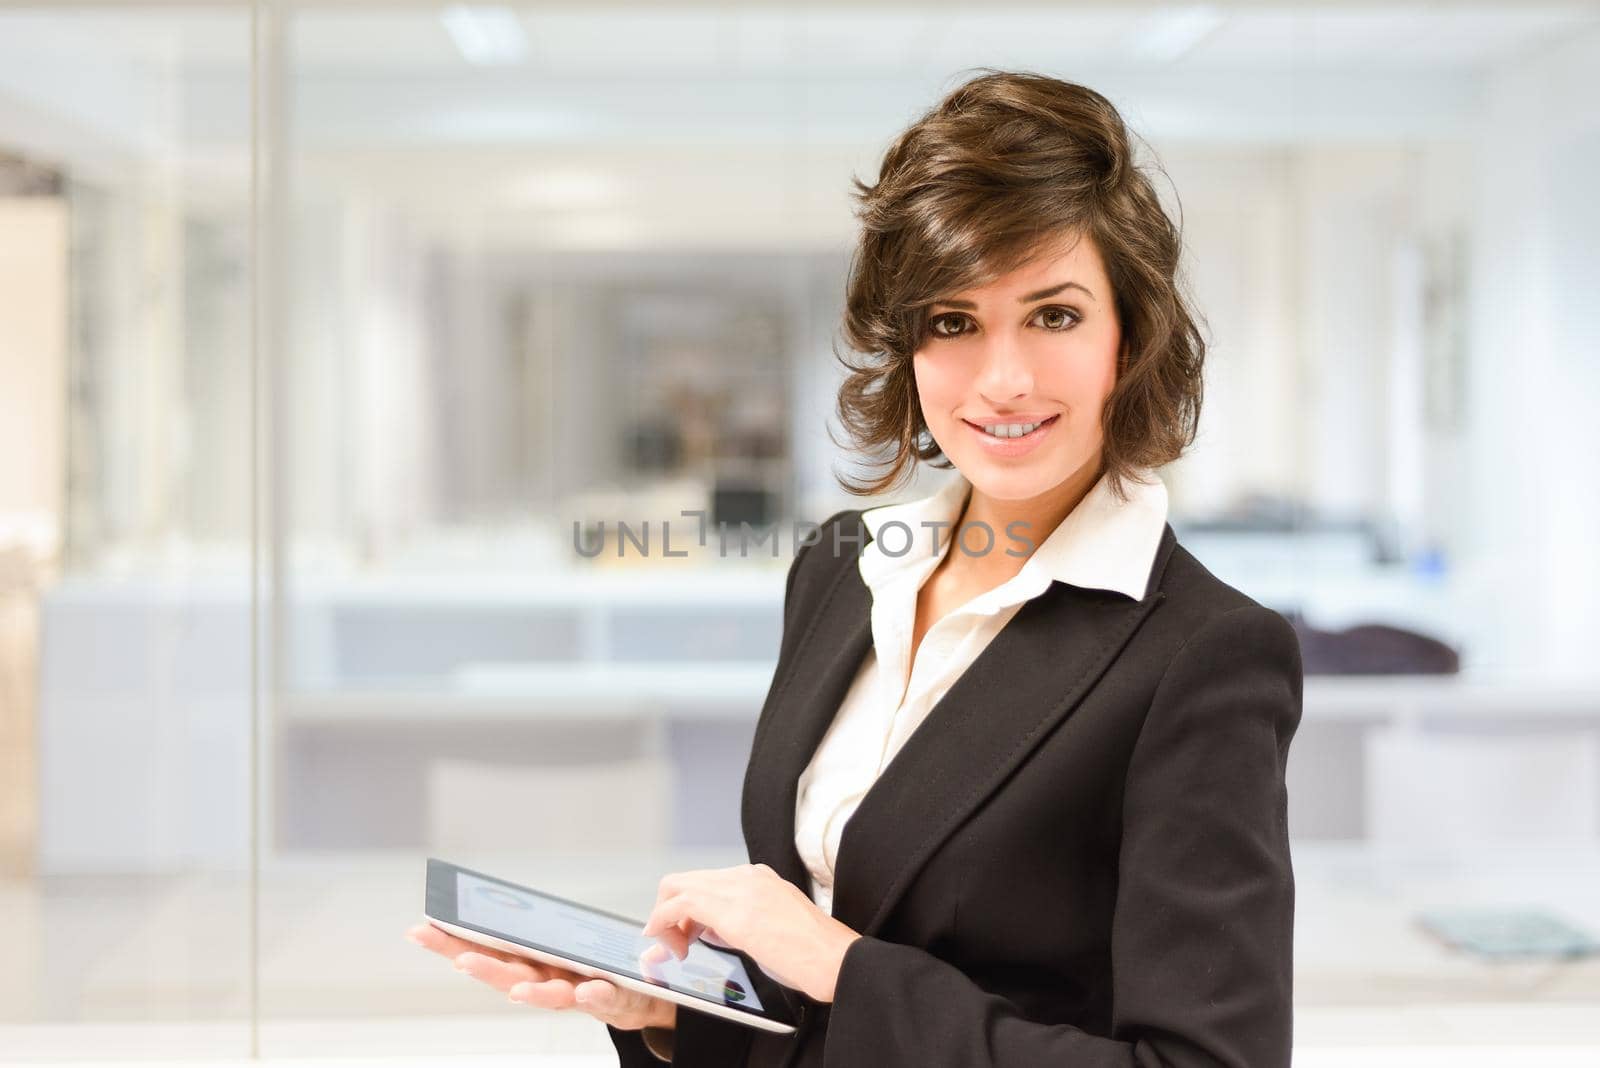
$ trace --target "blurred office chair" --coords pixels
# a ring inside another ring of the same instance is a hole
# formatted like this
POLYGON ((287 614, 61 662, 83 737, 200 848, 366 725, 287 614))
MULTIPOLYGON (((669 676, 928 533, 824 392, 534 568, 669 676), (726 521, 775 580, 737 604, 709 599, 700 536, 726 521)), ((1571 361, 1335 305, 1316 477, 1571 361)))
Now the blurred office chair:
MULTIPOLYGON (((1450 859, 1469 867, 1481 864, 1485 848, 1573 850, 1576 857, 1588 851, 1600 831, 1600 742, 1593 729, 1582 724, 1532 734, 1467 723, 1440 726, 1392 725, 1366 732, 1367 806, 1370 837, 1379 857, 1398 862, 1450 859)), ((1530 870, 1528 880, 1535 890, 1541 876, 1530 870)))
POLYGON ((1424 634, 1380 623, 1363 623, 1337 630, 1326 630, 1311 625, 1297 609, 1282 613, 1299 635, 1305 674, 1341 675, 1436 674, 1457 674, 1460 669, 1460 656, 1456 649, 1442 641, 1424 634))

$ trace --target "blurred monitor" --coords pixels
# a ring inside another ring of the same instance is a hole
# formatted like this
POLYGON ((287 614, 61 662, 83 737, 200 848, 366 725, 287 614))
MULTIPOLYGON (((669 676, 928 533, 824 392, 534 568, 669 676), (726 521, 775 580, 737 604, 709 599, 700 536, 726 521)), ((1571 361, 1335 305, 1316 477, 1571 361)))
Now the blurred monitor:
POLYGON ((764 526, 774 521, 775 511, 775 495, 767 489, 759 487, 718 483, 714 486, 712 493, 711 522, 717 525, 737 525, 742 522, 755 526, 764 526))

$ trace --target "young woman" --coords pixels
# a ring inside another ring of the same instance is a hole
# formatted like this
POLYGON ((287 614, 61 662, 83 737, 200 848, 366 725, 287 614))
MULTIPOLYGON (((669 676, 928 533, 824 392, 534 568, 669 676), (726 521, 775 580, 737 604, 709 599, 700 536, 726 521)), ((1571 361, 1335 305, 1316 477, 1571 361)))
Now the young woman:
POLYGON ((850 277, 844 333, 858 355, 838 397, 841 420, 863 452, 886 456, 879 476, 850 488, 870 492, 893 486, 919 461, 956 469, 945 488, 919 502, 834 514, 790 565, 779 660, 745 773, 742 819, 751 865, 666 875, 645 931, 679 955, 696 936, 741 949, 793 992, 800 1032, 777 1037, 619 990, 611 984, 483 953, 431 930, 417 936, 515 999, 550 1008, 581 1008, 605 1022, 624 1065, 1018 1068, 1150 1064, 1276 1066, 1290 1063, 1293 883, 1286 827, 1284 761, 1301 712, 1302 670, 1296 634, 1285 619, 1213 576, 1174 540, 1158 468, 1192 445, 1201 402, 1202 340, 1177 283, 1181 238, 1133 157, 1122 118, 1101 94, 1038 74, 987 71, 958 88, 892 143, 875 186, 858 185, 863 232, 850 277))

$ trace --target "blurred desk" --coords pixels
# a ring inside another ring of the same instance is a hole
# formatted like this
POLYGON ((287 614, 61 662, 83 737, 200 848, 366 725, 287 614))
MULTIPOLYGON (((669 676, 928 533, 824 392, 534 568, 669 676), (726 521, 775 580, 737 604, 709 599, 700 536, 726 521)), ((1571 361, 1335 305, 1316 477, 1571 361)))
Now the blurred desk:
MULTIPOLYGON (((676 826, 710 836, 666 846, 738 840, 730 806, 780 642, 784 560, 713 568, 614 568, 541 574, 297 580, 281 617, 288 664, 285 689, 260 695, 272 800, 294 810, 269 813, 268 837, 278 849, 400 846, 421 842, 427 763, 438 755, 506 762, 658 755, 680 767, 676 826)), ((248 810, 241 782, 250 756, 251 602, 243 582, 118 582, 73 577, 45 592, 42 605, 39 709, 42 871, 160 870, 186 861, 234 857, 248 839, 248 810)), ((1423 752, 1481 743, 1522 778, 1501 776, 1518 791, 1571 787, 1552 810, 1600 817, 1600 787, 1577 763, 1517 753, 1542 743, 1569 755, 1593 751, 1600 734, 1600 684, 1469 674, 1459 676, 1307 678, 1304 719, 1291 754, 1291 829, 1299 838, 1357 840, 1382 835, 1393 780, 1378 757, 1397 734, 1423 752)))

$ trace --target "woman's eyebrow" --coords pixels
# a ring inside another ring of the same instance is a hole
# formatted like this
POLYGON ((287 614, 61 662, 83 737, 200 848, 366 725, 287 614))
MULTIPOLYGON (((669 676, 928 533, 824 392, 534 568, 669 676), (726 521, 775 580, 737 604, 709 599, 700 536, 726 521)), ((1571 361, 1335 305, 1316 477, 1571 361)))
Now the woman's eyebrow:
MULTIPOLYGON (((1082 285, 1074 281, 1067 281, 1051 287, 1028 294, 1018 298, 1019 304, 1047 298, 1070 288, 1075 288, 1081 291, 1091 299, 1095 299, 1091 291, 1082 285)), ((937 300, 932 303, 967 310, 976 310, 976 304, 970 301, 949 299, 951 300, 937 300)))

